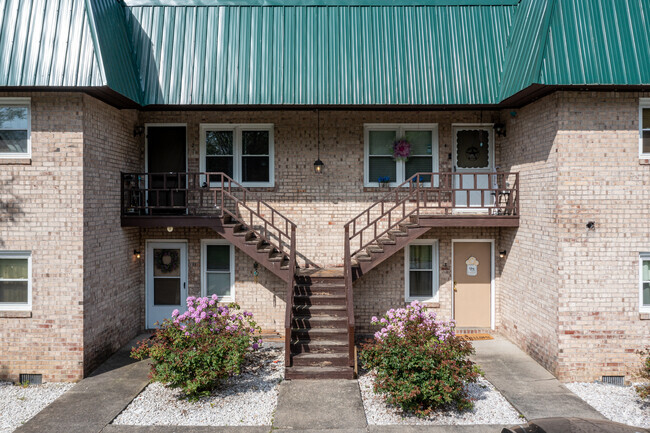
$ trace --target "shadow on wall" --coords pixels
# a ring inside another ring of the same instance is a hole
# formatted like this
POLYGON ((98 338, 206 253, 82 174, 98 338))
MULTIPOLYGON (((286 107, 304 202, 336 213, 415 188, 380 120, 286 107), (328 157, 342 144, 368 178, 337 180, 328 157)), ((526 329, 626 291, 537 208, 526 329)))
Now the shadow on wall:
MULTIPOLYGON (((15 194, 11 192, 11 187, 14 183, 14 175, 10 179, 4 180, 0 180, 0 190, 4 192, 3 196, 0 200, 0 223, 11 222, 15 222, 20 217, 24 215, 19 198, 15 194)), ((0 237, 0 246, 4 246, 4 240, 0 237)))

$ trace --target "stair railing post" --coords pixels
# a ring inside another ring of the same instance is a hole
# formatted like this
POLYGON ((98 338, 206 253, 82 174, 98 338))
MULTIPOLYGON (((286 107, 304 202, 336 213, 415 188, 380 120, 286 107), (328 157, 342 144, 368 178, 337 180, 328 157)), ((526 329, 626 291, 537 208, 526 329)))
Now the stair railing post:
POLYGON ((285 368, 291 366, 291 336, 293 308, 294 294, 295 267, 296 253, 296 226, 292 222, 291 227, 291 245, 289 263, 286 302, 285 327, 285 368))
POLYGON ((351 259, 350 248, 349 223, 345 225, 344 252, 344 277, 346 293, 346 301, 348 320, 348 334, 349 356, 349 365, 353 367, 355 362, 354 355, 354 344, 355 340, 354 331, 355 324, 354 315, 354 310, 352 292, 352 285, 353 283, 352 278, 351 259))

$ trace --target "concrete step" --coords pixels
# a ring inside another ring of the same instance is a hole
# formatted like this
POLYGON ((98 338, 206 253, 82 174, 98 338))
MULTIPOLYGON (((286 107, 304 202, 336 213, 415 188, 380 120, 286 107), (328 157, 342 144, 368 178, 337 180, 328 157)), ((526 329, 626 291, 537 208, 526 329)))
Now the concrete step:
POLYGON ((350 367, 332 367, 295 366, 285 368, 285 379, 291 380, 300 379, 354 379, 354 370, 350 367))
POLYGON ((293 367, 300 366, 326 367, 335 366, 347 367, 349 362, 348 355, 347 353, 331 353, 327 354, 309 353, 302 353, 302 354, 293 355, 292 362, 293 367))

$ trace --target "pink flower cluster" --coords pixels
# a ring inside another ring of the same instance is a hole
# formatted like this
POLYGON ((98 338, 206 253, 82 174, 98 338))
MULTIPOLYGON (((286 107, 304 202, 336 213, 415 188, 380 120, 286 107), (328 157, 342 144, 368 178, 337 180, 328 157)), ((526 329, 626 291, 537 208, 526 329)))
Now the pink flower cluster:
MULTIPOLYGON (((256 329, 249 319, 254 315, 250 312, 242 311, 222 305, 218 305, 218 298, 216 294, 211 297, 195 297, 191 296, 187 298, 187 310, 181 314, 176 308, 172 313, 173 324, 178 326, 181 331, 184 331, 184 335, 189 337, 194 335, 201 330, 209 329, 212 333, 250 334, 252 336, 256 331, 256 329)), ((257 350, 261 345, 263 340, 259 339, 250 346, 257 350)))
POLYGON ((400 160, 406 160, 409 158, 411 151, 411 144, 405 139, 399 139, 393 143, 393 158, 400 160))
POLYGON ((407 330, 415 328, 420 332, 428 332, 433 334, 440 341, 444 341, 449 337, 454 335, 455 321, 448 321, 436 320, 436 314, 428 309, 418 301, 414 301, 405 308, 389 310, 382 318, 372 317, 371 322, 383 327, 374 334, 376 340, 382 340, 390 335, 395 335, 403 339, 407 330))

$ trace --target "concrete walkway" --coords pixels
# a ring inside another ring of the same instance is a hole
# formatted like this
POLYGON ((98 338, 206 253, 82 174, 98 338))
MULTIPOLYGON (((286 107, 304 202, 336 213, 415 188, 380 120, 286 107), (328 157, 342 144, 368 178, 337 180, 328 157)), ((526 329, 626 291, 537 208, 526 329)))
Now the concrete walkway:
POLYGON ((139 341, 150 336, 143 334, 130 342, 111 357, 87 378, 81 381, 26 423, 17 429, 15 433, 68 433, 72 432, 99 433, 144 389, 148 382, 149 363, 145 361, 137 362, 129 357, 130 349, 139 341))
POLYGON ((529 420, 538 418, 551 417, 579 417, 599 419, 605 419, 601 414, 565 387, 551 374, 515 345, 502 337, 496 336, 494 340, 476 341, 472 342, 476 350, 473 360, 483 369, 486 379, 493 384, 514 407, 529 420))
MULTIPOLYGON (((502 425, 442 426, 368 426, 357 380, 284 381, 280 384, 278 401, 273 426, 247 427, 136 426, 113 425, 109 423, 147 386, 149 363, 136 362, 129 358, 130 348, 139 340, 149 336, 145 334, 132 341, 114 355, 90 376, 82 381, 18 429, 16 433, 65 433, 72 432, 95 433, 209 433, 213 432, 246 433, 286 432, 329 433, 501 433, 502 425)), ((568 390, 548 372, 513 344, 497 336, 495 340, 473 342, 477 352, 474 359, 484 371, 487 378, 519 412, 529 420, 542 417, 565 416, 604 419, 600 414, 568 390)))

